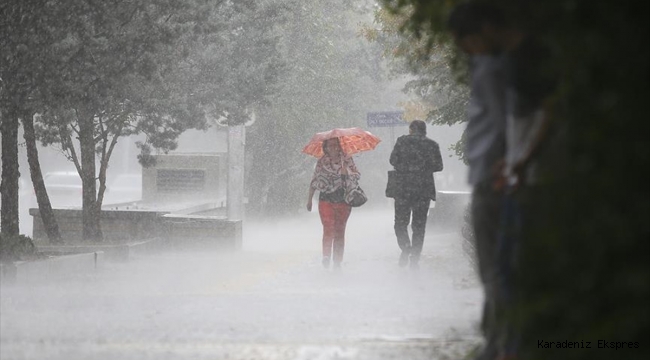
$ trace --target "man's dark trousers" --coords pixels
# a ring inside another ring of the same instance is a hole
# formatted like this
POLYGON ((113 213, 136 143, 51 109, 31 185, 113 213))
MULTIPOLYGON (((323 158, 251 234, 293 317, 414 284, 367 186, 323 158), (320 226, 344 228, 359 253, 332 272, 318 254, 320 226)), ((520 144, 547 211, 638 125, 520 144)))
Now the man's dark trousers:
POLYGON ((497 319, 497 307, 496 290, 498 273, 496 261, 497 249, 497 242, 501 217, 502 194, 494 190, 491 181, 488 180, 475 184, 472 195, 471 208, 475 239, 475 246, 480 278, 484 288, 484 300, 481 326, 484 336, 487 341, 482 356, 476 359, 491 359, 496 356, 497 346, 499 339, 497 319))
POLYGON ((430 203, 430 198, 420 197, 396 197, 394 202, 395 206, 395 217, 394 228, 398 243, 401 250, 410 254, 411 262, 417 263, 419 259, 423 246, 425 232, 429 207, 430 203), (409 237, 407 228, 411 220, 412 213, 412 242, 409 237))

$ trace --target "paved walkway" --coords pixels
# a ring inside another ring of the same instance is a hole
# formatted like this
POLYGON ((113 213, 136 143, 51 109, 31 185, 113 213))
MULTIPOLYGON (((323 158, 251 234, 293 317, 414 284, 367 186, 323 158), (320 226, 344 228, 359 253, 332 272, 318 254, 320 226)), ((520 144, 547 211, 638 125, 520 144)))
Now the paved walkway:
POLYGON ((481 296, 475 276, 462 250, 462 239, 455 233, 427 233, 420 271, 398 268, 397 263, 398 251, 392 231, 392 213, 361 209, 353 212, 349 222, 345 260, 341 272, 325 271, 320 264, 320 223, 316 212, 274 223, 246 224, 243 252, 223 253, 187 251, 138 257, 127 263, 106 263, 99 273, 77 275, 55 284, 21 284, 0 288, 0 359, 222 359, 241 360, 272 359, 305 360, 460 359, 463 352, 478 341, 475 329, 479 315, 481 296))

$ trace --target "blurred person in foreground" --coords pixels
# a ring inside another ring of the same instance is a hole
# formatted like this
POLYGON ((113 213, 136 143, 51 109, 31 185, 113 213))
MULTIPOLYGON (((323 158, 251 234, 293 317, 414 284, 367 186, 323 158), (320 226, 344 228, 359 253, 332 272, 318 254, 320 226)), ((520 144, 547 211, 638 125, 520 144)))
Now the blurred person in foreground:
POLYGON ((413 120, 409 126, 409 134, 398 138, 390 156, 390 164, 395 168, 394 173, 399 179, 392 194, 387 192, 387 196, 394 198, 395 213, 394 220, 394 228, 398 244, 402 251, 398 263, 400 267, 405 267, 409 262, 412 269, 417 269, 423 246, 428 213, 431 200, 435 201, 436 193, 433 173, 442 171, 443 163, 438 144, 426 136, 426 122, 419 120, 413 120), (412 238, 409 240, 408 226, 412 218, 412 238))
MULTIPOLYGON (((519 249, 525 236, 534 233, 530 214, 536 201, 524 200, 538 180, 535 163, 537 156, 549 133, 550 97, 555 87, 555 79, 543 70, 543 65, 550 57, 549 51, 534 37, 508 23, 499 9, 491 5, 476 2, 459 5, 450 16, 449 26, 459 47, 475 60, 485 56, 495 59, 501 64, 497 80, 501 97, 499 124, 494 126, 505 136, 503 159, 496 162, 492 189, 497 195, 502 192, 501 207, 493 216, 498 216, 499 227, 489 240, 492 248, 478 257, 487 257, 490 264, 488 285, 484 282, 486 294, 488 313, 486 337, 487 344, 479 359, 516 359, 518 355, 519 331, 515 330, 515 315, 517 298, 516 291, 515 267, 520 255, 519 249)), ((485 84, 485 80, 476 82, 473 75, 472 88, 473 94, 485 84)), ((477 232, 477 242, 481 242, 477 232)))
POLYGON ((531 281, 528 270, 520 265, 532 256, 539 257, 536 247, 543 246, 545 229, 551 227, 549 209, 542 205, 548 201, 542 198, 548 193, 546 184, 553 175, 542 172, 540 155, 550 148, 555 136, 552 124, 552 97, 557 84, 557 75, 549 71, 545 65, 550 63, 551 53, 536 37, 509 24, 490 24, 494 27, 491 31, 496 43, 493 47, 504 53, 506 76, 506 150, 500 184, 504 192, 498 245, 496 255, 499 282, 497 295, 503 307, 503 336, 501 346, 501 359, 517 359, 526 355, 519 352, 522 333, 522 317, 519 311, 532 305, 526 298, 528 291, 523 291, 522 281, 531 281))
POLYGON ((308 211, 312 211, 312 201, 315 191, 319 190, 319 201, 318 205, 319 213, 323 227, 322 248, 322 264, 324 268, 329 269, 331 260, 335 269, 340 269, 344 253, 346 224, 351 212, 351 206, 345 202, 345 189, 353 187, 360 180, 360 174, 352 158, 343 152, 338 137, 323 141, 322 145, 324 154, 318 161, 310 185, 307 206, 308 211))
POLYGON ((473 187, 471 203, 471 214, 475 237, 475 244, 479 275, 484 289, 484 301, 481 328, 486 343, 476 360, 492 360, 497 358, 499 337, 497 327, 496 295, 498 270, 495 256, 497 247, 501 208, 501 191, 498 183, 505 153, 506 111, 506 81, 503 58, 493 49, 491 40, 482 36, 481 31, 484 23, 506 23, 502 14, 491 7, 478 11, 469 3, 463 3, 455 8, 448 18, 448 26, 459 49, 470 56, 470 99, 467 110, 468 121, 465 133, 465 156, 469 165, 468 182, 473 187))

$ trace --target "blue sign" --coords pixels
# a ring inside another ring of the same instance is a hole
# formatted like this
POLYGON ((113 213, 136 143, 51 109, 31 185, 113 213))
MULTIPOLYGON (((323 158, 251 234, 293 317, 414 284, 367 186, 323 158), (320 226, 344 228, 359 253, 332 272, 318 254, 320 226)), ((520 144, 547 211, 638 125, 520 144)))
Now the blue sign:
POLYGON ((385 127, 404 126, 408 125, 408 122, 404 121, 402 117, 403 115, 403 111, 389 111, 387 112, 371 112, 367 114, 367 123, 368 127, 385 127))

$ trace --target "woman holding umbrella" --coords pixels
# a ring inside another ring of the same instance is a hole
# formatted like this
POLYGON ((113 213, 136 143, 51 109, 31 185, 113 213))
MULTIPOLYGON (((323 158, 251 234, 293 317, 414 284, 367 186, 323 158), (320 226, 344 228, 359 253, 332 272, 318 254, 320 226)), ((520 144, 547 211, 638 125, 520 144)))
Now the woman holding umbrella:
POLYGON ((322 263, 325 268, 329 268, 331 259, 336 270, 340 268, 344 252, 346 224, 352 208, 346 201, 346 190, 357 186, 360 175, 350 154, 357 152, 374 148, 379 141, 374 135, 357 128, 351 129, 336 129, 323 133, 316 134, 308 145, 303 149, 304 153, 319 157, 310 185, 307 206, 308 211, 312 211, 312 201, 315 191, 319 190, 319 201, 318 208, 323 227, 322 250, 323 256, 322 263), (368 145, 368 140, 373 145, 368 145))

